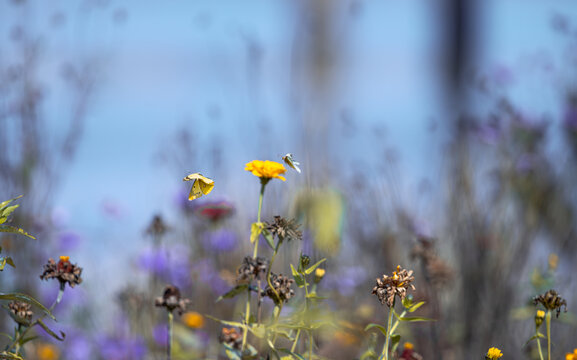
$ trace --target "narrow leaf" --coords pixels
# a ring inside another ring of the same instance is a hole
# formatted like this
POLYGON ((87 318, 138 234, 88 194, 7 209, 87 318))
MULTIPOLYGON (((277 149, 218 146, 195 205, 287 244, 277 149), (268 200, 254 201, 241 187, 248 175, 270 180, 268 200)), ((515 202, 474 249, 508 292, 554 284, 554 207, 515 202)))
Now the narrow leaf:
POLYGON ((60 341, 62 341, 64 340, 66 336, 64 332, 60 331, 60 336, 59 336, 48 327, 41 319, 36 319, 37 323, 50 335, 56 339, 60 341))
POLYGON ((423 301, 421 302, 420 302, 409 307, 407 310, 411 313, 415 311, 419 308, 425 304, 425 302, 423 301))
POLYGON ((223 320, 213 317, 209 315, 206 315, 206 317, 223 324, 225 325, 237 327, 241 328, 245 328, 245 325, 239 322, 229 321, 223 320))
POLYGON ((274 238, 270 232, 265 228, 262 229, 262 234, 264 237, 267 243, 273 250, 275 249, 274 238))
POLYGON ((4 201, 0 203, 0 211, 9 204, 13 201, 23 197, 23 195, 21 195, 14 198, 4 201))
POLYGON ((365 332, 373 328, 375 328, 379 330, 384 336, 387 336, 387 331, 385 327, 381 325, 373 323, 371 323, 366 326, 364 330, 365 332))
POLYGON ((19 207, 19 205, 12 205, 0 210, 0 215, 7 218, 15 209, 19 207))
POLYGON ((397 318, 401 321, 411 322, 430 321, 436 321, 436 319, 421 317, 399 317, 397 318))
POLYGON ((394 353, 399 344, 401 337, 399 334, 394 334, 390 336, 391 342, 391 351, 394 353))
POLYGON ((24 360, 24 359, 16 354, 9 352, 4 351, 0 353, 0 359, 3 360, 24 360))
POLYGON ((315 269, 325 261, 326 261, 326 258, 324 258, 322 259, 304 271, 308 275, 315 271, 315 269))
POLYGON ((35 240, 36 238, 28 233, 22 229, 17 227, 5 225, 1 225, 3 226, 0 226, 0 232, 10 233, 22 235, 26 236, 35 240))
POLYGON ((218 302, 226 298, 233 298, 247 289, 249 285, 247 284, 242 284, 236 286, 232 289, 223 295, 217 298, 216 302, 218 302))

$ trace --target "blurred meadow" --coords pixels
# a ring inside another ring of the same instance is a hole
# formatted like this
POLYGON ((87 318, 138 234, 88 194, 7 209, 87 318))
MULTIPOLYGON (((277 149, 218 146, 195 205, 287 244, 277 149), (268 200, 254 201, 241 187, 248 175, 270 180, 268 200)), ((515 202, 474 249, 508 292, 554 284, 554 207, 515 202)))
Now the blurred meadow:
POLYGON ((24 196, 0 207, 0 301, 2 305, 0 359, 78 360, 179 359, 498 359, 551 359, 577 359, 577 261, 577 108, 577 3, 570 1, 424 1, 312 0, 270 1, 2 0, 0 4, 0 202, 24 196), (290 152, 302 171, 296 172, 281 158, 290 152), (200 197, 189 201, 189 193, 196 185, 200 197))

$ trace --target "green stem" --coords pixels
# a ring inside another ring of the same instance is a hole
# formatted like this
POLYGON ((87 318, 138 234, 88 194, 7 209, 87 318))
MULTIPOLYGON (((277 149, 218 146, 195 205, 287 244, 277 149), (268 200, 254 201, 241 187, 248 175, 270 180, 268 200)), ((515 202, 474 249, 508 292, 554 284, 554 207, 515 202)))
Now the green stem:
POLYGON ((15 354, 18 355, 19 355, 20 347, 20 339, 22 338, 21 333, 22 325, 19 323, 18 322, 17 335, 15 339, 15 354))
POLYGON ((243 352, 245 349, 248 331, 248 329, 250 318, 250 303, 251 299, 250 284, 249 285, 245 313, 245 327, 243 330, 243 334, 241 350, 243 352))
POLYGON ((298 342, 301 331, 300 327, 297 331, 297 333, 295 337, 295 339, 291 348, 291 352, 293 352, 293 354, 296 348, 296 346, 298 342))
POLYGON ((540 340, 541 339, 537 338, 538 349, 540 360, 544 360, 541 346, 540 341, 540 340))
POLYGON ((167 355, 167 359, 170 360, 172 356, 172 351, 173 331, 173 313, 170 311, 168 311, 168 338, 167 355))
POLYGON ((388 360, 388 356, 389 340, 391 335, 392 325, 392 321, 394 304, 393 302, 393 306, 390 307, 389 312, 387 324, 387 332, 384 346, 383 347, 382 352, 379 358, 379 359, 383 359, 388 360))
MULTIPOLYGON (((257 223, 261 223, 261 216, 262 206, 265 188, 266 186, 266 182, 261 181, 261 188, 259 197, 259 201, 257 217, 257 223)), ((259 239, 257 238, 255 241, 254 247, 253 258, 255 259, 257 258, 258 250, 259 239)))
POLYGON ((546 331, 547 335, 548 353, 548 360, 551 360, 551 337, 550 333, 551 317, 551 310, 547 310, 546 317, 546 331))
POLYGON ((267 278, 267 283, 269 287, 273 292, 275 296, 276 300, 280 302, 280 298, 278 293, 274 287, 273 287, 270 279, 271 269, 281 244, 281 241, 279 240, 276 245, 272 256, 267 269, 266 280, 267 278))

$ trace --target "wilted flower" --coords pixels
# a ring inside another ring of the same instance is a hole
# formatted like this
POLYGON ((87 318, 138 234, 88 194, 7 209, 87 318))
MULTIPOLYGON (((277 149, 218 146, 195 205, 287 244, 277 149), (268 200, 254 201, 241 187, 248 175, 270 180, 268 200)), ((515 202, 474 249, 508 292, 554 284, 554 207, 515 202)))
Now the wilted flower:
POLYGON ((567 309, 567 304, 566 300, 559 296, 555 290, 552 289, 541 295, 537 296, 533 298, 534 304, 540 303, 548 310, 557 310, 556 316, 559 317, 560 312, 563 305, 566 313, 567 309))
POLYGON ((254 160, 246 164, 245 169, 247 171, 249 171, 254 175, 262 179, 260 181, 266 184, 270 179, 275 178, 285 181, 286 179, 282 176, 279 175, 286 173, 286 168, 281 164, 277 162, 267 160, 265 161, 258 160, 254 160))
POLYGON ((274 221, 271 225, 267 223, 267 229, 271 232, 273 236, 277 236, 281 241, 287 239, 287 241, 294 240, 302 240, 302 232, 297 229, 301 226, 293 219, 287 220, 280 216, 274 216, 274 221))
POLYGON ((154 236, 161 236, 165 234, 168 229, 168 228, 163 219, 160 215, 155 215, 153 218, 146 231, 147 234, 154 236))
POLYGON ((260 279, 262 275, 266 273, 269 263, 267 259, 262 257, 258 257, 255 259, 249 256, 246 256, 237 271, 237 284, 249 283, 256 279, 260 279))
POLYGON ((383 275, 382 278, 376 278, 376 285, 371 292, 376 295, 382 304, 386 303, 388 307, 392 307, 394 304, 395 296, 398 295, 402 300, 406 297, 408 288, 415 290, 415 287, 411 283, 414 279, 412 270, 408 271, 399 265, 395 271, 394 271, 392 276, 383 275))
POLYGON ((165 289, 162 297, 158 297, 155 301, 155 306, 160 307, 165 307, 170 313, 176 309, 177 309, 180 316, 185 310, 186 306, 190 301, 189 299, 181 298, 181 296, 179 288, 173 285, 168 285, 165 289))
POLYGON ((242 346, 242 332, 237 331, 236 328, 223 328, 219 337, 220 342, 225 344, 234 349, 240 350, 242 346))
POLYGON ((495 347, 491 347, 488 351, 485 358, 488 360, 492 360, 501 358, 503 355, 500 349, 499 349, 495 347))
POLYGON ((409 342, 405 342, 403 347, 403 351, 398 359, 403 360, 422 360, 423 358, 421 355, 414 351, 414 346, 413 344, 409 342))
POLYGON ((54 278, 58 279, 61 285, 64 286, 67 282, 72 289, 76 285, 80 284, 82 281, 81 274, 83 269, 74 264, 71 263, 68 256, 60 256, 59 262, 57 263, 51 258, 49 259, 47 264, 44 265, 44 270, 40 277, 43 280, 54 278))
POLYGON ((263 292, 263 296, 266 296, 270 298, 277 304, 288 301, 294 294, 294 290, 290 288, 294 281, 294 280, 282 275, 283 274, 277 275, 271 272, 271 277, 270 281, 274 289, 274 291, 268 285, 263 292))
POLYGON ((21 324, 25 325, 29 324, 32 317, 33 313, 31 309, 31 305, 27 303, 19 301, 13 301, 9 303, 8 307, 10 311, 13 316, 14 320, 21 324))
POLYGON ((426 271, 425 278, 434 286, 438 288, 442 287, 451 282, 454 276, 453 269, 442 259, 436 254, 434 247, 432 238, 424 237, 419 237, 419 243, 414 246, 411 252, 411 258, 416 258, 420 259, 426 271))

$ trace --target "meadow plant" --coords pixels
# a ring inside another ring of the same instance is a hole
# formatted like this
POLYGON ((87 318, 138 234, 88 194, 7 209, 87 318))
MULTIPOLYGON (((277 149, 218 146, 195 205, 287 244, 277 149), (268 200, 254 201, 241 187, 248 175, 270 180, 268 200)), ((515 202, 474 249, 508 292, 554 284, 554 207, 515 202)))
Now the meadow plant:
MULTIPOLYGON (((37 326, 41 328, 50 336, 60 341, 64 341, 65 335, 62 331, 58 334, 49 328, 44 320, 47 316, 56 321, 52 313, 55 307, 61 302, 66 284, 72 288, 82 282, 81 274, 83 269, 71 263, 69 256, 61 256, 58 262, 49 259, 40 276, 42 280, 57 279, 59 284, 59 289, 57 297, 51 307, 47 308, 31 296, 19 293, 0 293, 0 300, 12 300, 9 304, 4 307, 16 324, 13 335, 3 334, 11 341, 0 354, 1 359, 23 359, 23 346, 38 337, 27 335, 31 330, 37 326), (39 308, 42 312, 36 316, 32 306, 39 308)), ((19 227, 8 225, 11 215, 20 205, 9 205, 22 196, 0 203, 0 232, 14 234, 23 235, 33 239, 35 238, 19 227)), ((57 354, 58 350, 53 345, 39 343, 37 353, 44 353, 57 354)), ((6 264, 15 267, 13 260, 9 257, 1 257, 0 262, 0 271, 4 269, 6 264)))

